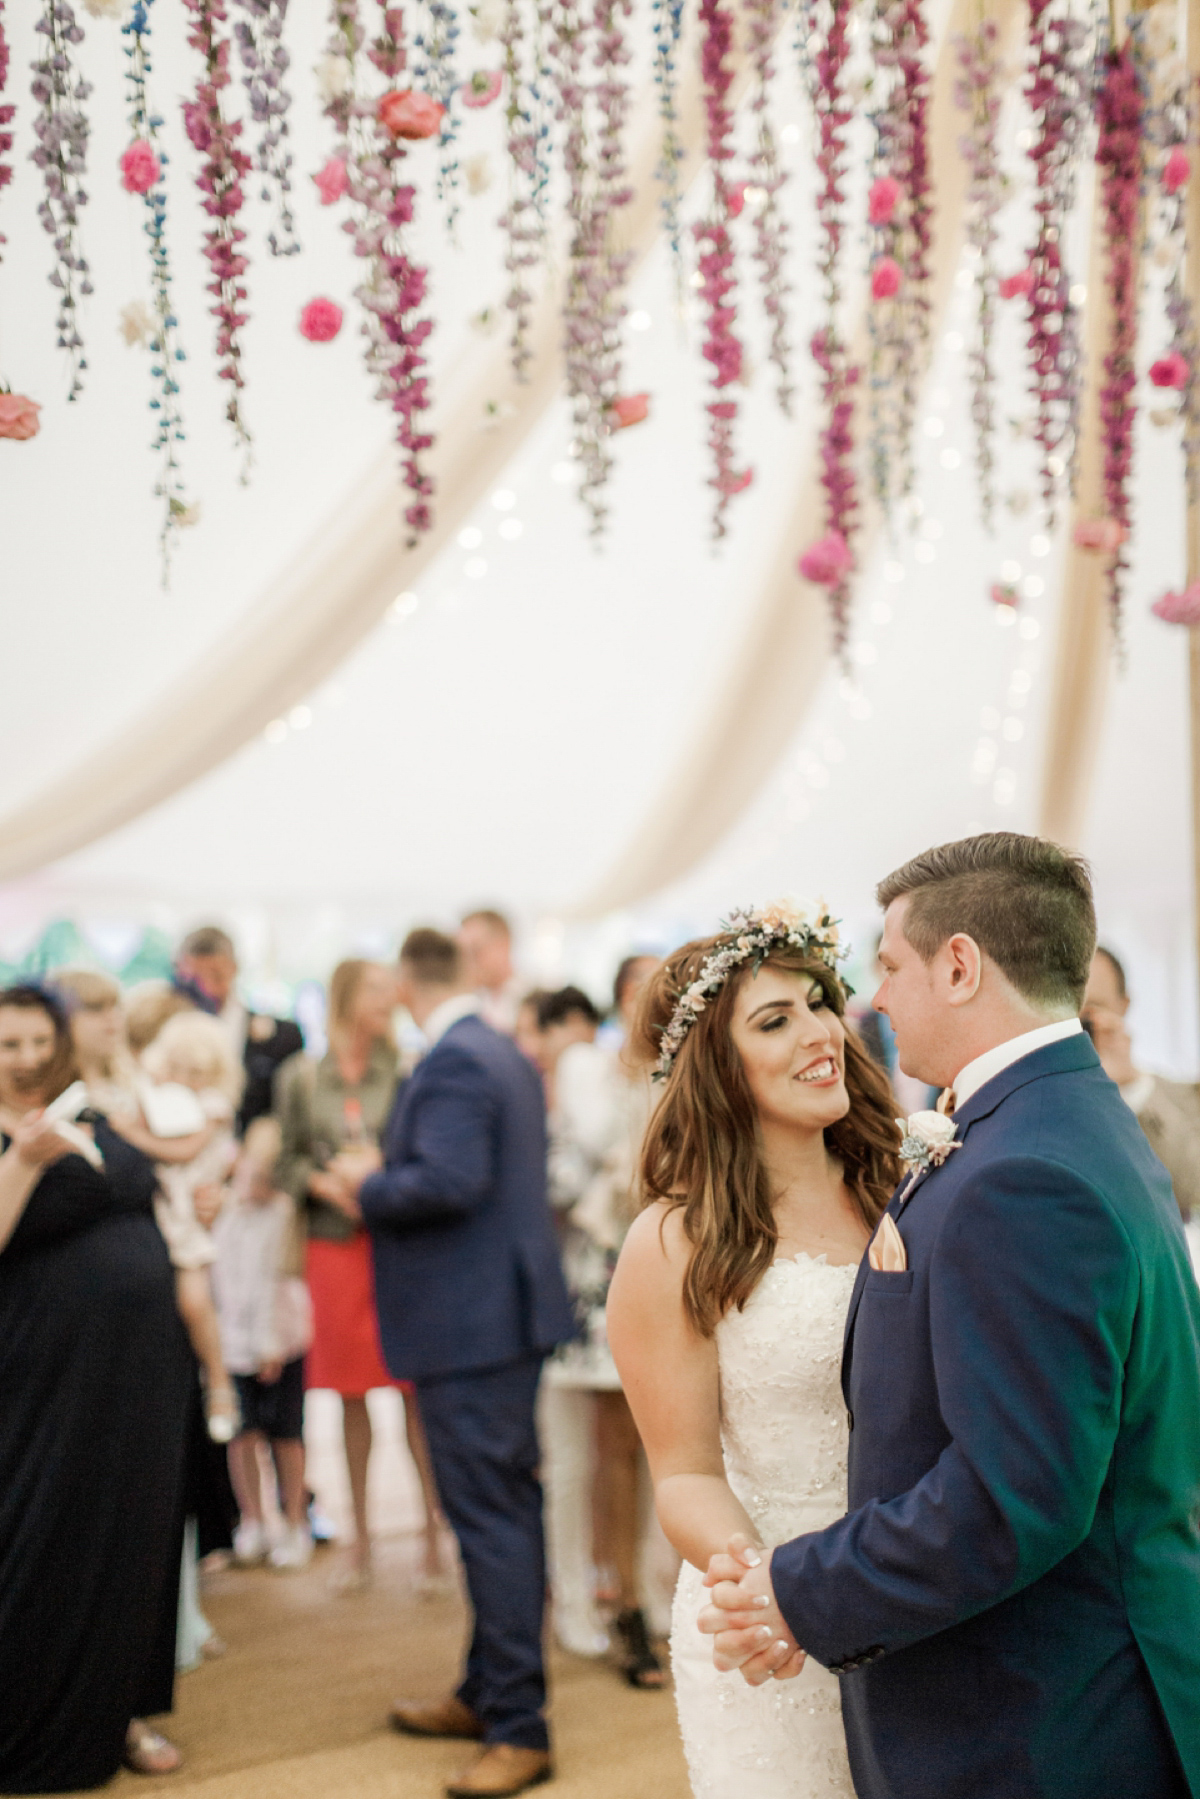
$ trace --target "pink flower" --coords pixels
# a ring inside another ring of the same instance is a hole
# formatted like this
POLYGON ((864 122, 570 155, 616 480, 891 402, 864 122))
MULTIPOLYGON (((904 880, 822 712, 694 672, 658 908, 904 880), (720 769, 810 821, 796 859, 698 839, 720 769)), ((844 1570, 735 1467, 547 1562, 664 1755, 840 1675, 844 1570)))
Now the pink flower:
POLYGON ((878 260, 872 269, 871 288, 873 299, 880 300, 890 298, 896 295, 902 285, 903 274, 899 265, 893 258, 884 256, 878 260))
POLYGON ((158 183, 161 173, 161 164, 150 143, 136 138, 122 154, 119 160, 123 187, 127 192, 145 195, 158 183))
POLYGON ((423 140, 438 134, 446 109, 443 105, 427 95, 410 90, 391 90, 380 98, 377 108, 379 121, 393 138, 411 140, 423 140))
POLYGON ((346 160, 340 157, 331 157, 322 168, 312 179, 318 190, 321 204, 327 206, 333 204, 346 193, 348 184, 346 160))
POLYGON ((1181 594, 1170 590, 1151 606, 1151 612, 1164 622, 1192 627, 1200 625, 1200 581, 1191 583, 1181 594))
POLYGON ((1173 195, 1185 185, 1190 175, 1190 160, 1186 150, 1177 144, 1171 151, 1164 166, 1162 177, 1162 184, 1167 193, 1173 195))
POLYGON ((990 589, 990 597, 994 603, 1013 608, 1018 605, 1018 591, 1013 583, 994 583, 990 589))
POLYGON ((337 336, 344 320, 342 308, 328 298, 319 297, 310 301, 302 310, 299 323, 300 333, 310 342, 329 342, 337 336))
POLYGON ((1032 269, 1026 268, 1018 273, 1000 280, 998 287, 999 296, 1003 299, 1009 299, 1029 296, 1035 284, 1035 275, 1032 269))
POLYGON ((19 394, 0 392, 0 439, 5 438, 21 441, 28 440, 37 434, 40 428, 38 416, 42 406, 30 398, 19 394))
POLYGON ((726 185, 726 197, 727 213, 730 218, 737 218, 744 211, 747 183, 741 182, 726 185))
POLYGON ((873 225, 880 226, 891 222, 897 203, 903 191, 900 183, 890 176, 882 176, 873 183, 869 192, 868 207, 869 222, 873 225))
POLYGON ((489 105, 500 95, 503 84, 503 73, 499 70, 482 70, 474 72, 468 81, 459 89, 464 107, 474 109, 482 108, 489 105))
POLYGON ((627 428, 645 420, 649 412, 649 394, 643 392, 625 396, 618 396, 611 402, 609 410, 613 417, 614 428, 619 429, 627 428))
POLYGON ((1172 351, 1165 357, 1156 361, 1150 366, 1149 373, 1152 384, 1159 388, 1181 389, 1187 386, 1190 373, 1188 361, 1177 351, 1172 351))
POLYGON ((845 537, 836 528, 808 548, 798 560, 798 570, 803 578, 815 584, 831 588, 839 586, 843 578, 853 565, 853 558, 845 537))
POLYGON ((1076 546, 1086 551, 1109 555, 1114 553, 1128 537, 1128 529, 1113 517, 1080 520, 1074 528, 1073 539, 1076 546))
POLYGON ((747 489, 752 483, 754 478, 754 469, 746 469, 739 473, 731 471, 718 477, 716 484, 720 493, 728 499, 747 489))

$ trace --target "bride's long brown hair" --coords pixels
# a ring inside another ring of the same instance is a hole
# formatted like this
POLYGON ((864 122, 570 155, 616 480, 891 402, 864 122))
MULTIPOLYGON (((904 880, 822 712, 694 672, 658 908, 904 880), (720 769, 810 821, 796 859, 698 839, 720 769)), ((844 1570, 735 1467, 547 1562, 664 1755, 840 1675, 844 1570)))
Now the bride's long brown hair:
MULTIPOLYGON (((743 1308, 772 1261, 778 1239, 769 1180, 760 1150, 756 1111, 731 1029, 736 995, 750 967, 728 980, 693 1023, 678 1053, 645 1135, 641 1160, 642 1205, 660 1201, 682 1211, 683 1230, 693 1249, 683 1283, 683 1307, 699 1334, 710 1337, 727 1310, 743 1308)), ((863 1224, 873 1231, 900 1176, 899 1139, 890 1087, 848 1023, 845 1029, 845 1081, 851 1104, 848 1114, 824 1131, 826 1145, 842 1166, 844 1180, 863 1224)), ((657 1058, 659 1042, 679 996, 698 977, 702 963, 723 941, 720 937, 693 941, 668 958, 644 990, 636 1031, 637 1049, 647 1062, 657 1058)), ((785 947, 769 954, 765 966, 810 977, 822 990, 831 1009, 844 1021, 845 994, 837 975, 822 961, 785 947)))

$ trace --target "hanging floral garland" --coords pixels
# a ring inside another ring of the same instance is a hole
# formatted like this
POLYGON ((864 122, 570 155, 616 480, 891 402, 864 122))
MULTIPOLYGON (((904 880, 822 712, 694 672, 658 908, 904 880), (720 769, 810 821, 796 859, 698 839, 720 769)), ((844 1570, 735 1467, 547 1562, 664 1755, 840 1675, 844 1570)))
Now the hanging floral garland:
POLYGON ((212 222, 204 236, 204 252, 213 275, 207 289, 216 299, 209 312, 217 319, 216 349, 219 376, 230 384, 225 413, 239 445, 248 453, 241 477, 246 479, 251 438, 241 412, 240 395, 244 386, 240 333, 249 316, 243 309, 248 294, 243 279, 249 261, 241 249, 247 234, 235 221, 244 203, 243 181, 252 166, 249 156, 239 147, 241 121, 225 119, 221 95, 229 85, 229 38, 220 34, 227 20, 226 0, 182 0, 194 23, 187 41, 203 57, 204 71, 193 101, 182 104, 188 140, 204 160, 196 183, 204 197, 202 205, 212 222))
POLYGON ((74 67, 72 52, 84 39, 69 0, 48 0, 34 30, 45 40, 40 57, 33 63, 32 95, 39 108, 33 124, 38 143, 30 157, 43 173, 45 193, 37 214, 54 243, 55 263, 49 281, 58 290, 57 347, 67 352, 69 367, 68 401, 74 401, 82 389, 87 363, 79 330, 78 301, 94 292, 80 242, 80 212, 88 197, 83 186, 90 126, 83 106, 93 90, 74 67))
POLYGON ((285 82, 291 59, 282 41, 288 0, 238 0, 243 14, 232 26, 239 45, 251 115, 260 130, 255 163, 264 180, 260 198, 274 205, 274 221, 267 237, 272 256, 291 256, 299 251, 291 205, 291 171, 293 159, 289 145, 288 111, 292 100, 285 82))
POLYGON ((455 146, 460 124, 460 115, 457 105, 460 84, 456 65, 457 43, 460 33, 456 8, 446 0, 425 0, 425 27, 415 35, 414 45, 417 55, 412 76, 417 87, 444 108, 439 137, 440 155, 436 188, 436 198, 444 206, 447 230, 453 238, 460 208, 458 197, 460 171, 455 146))
POLYGON ((835 652, 844 655, 849 628, 849 578, 854 565, 852 545, 859 510, 853 458, 854 395, 860 372, 851 359, 839 329, 841 289, 840 265, 847 155, 846 136, 853 112, 845 88, 851 0, 808 0, 801 18, 802 40, 818 129, 817 169, 822 181, 817 200, 820 240, 819 263, 827 321, 812 335, 811 352, 821 374, 825 421, 820 433, 821 483, 826 493, 825 536, 799 559, 801 576, 827 588, 831 607, 835 652))
POLYGON ((1178 394, 1177 408, 1166 408, 1150 414, 1157 424, 1181 420, 1185 475, 1190 502, 1200 501, 1200 356, 1195 315, 1184 280, 1187 254, 1186 197, 1192 170, 1187 147, 1193 126, 1187 67, 1179 53, 1176 16, 1171 9, 1157 5, 1148 11, 1130 14, 1130 42, 1144 98, 1143 142, 1147 164, 1148 213, 1147 238, 1153 261, 1167 270, 1163 304, 1169 329, 1168 352, 1153 363, 1150 372, 1153 385, 1178 394))
POLYGON ((679 166, 685 153, 678 129, 678 60, 684 12, 684 0, 652 0, 652 18, 654 45, 654 77, 658 93, 658 111, 661 128, 660 153, 655 177, 661 185, 660 204, 664 230, 672 259, 678 305, 683 305, 685 273, 680 215, 679 166))
POLYGON ((1099 135, 1096 157, 1102 184, 1107 283, 1110 303, 1110 334, 1100 395, 1106 521, 1117 525, 1122 535, 1110 557, 1107 573, 1107 591, 1114 633, 1119 643, 1124 575, 1128 566, 1125 547, 1131 524, 1129 487, 1133 461, 1138 315, 1138 269, 1141 229, 1140 213, 1142 97, 1132 51, 1128 44, 1108 52, 1097 104, 1099 135))
MULTIPOLYGON (((340 141, 338 158, 356 215, 343 225, 368 271, 356 294, 365 309, 366 364, 378 382, 377 397, 387 402, 396 416, 396 437, 408 502, 404 514, 410 548, 432 523, 433 479, 422 462, 434 439, 420 425, 430 403, 424 345, 433 328, 431 320, 418 316, 426 298, 427 272, 407 256, 402 230, 414 218, 414 187, 399 180, 407 143, 437 136, 444 116, 441 105, 424 93, 392 86, 376 101, 358 92, 357 55, 365 43, 356 0, 333 0, 331 39, 322 66, 328 115, 336 126, 340 141)), ((407 62, 400 10, 380 2, 379 31, 366 45, 366 55, 390 85, 400 79, 407 62)))
POLYGON ((774 46, 780 23, 780 0, 748 0, 749 51, 757 79, 751 108, 757 123, 757 136, 751 166, 755 202, 753 216, 755 239, 754 256, 759 272, 764 308, 771 330, 769 356, 777 371, 776 398, 785 416, 791 416, 794 389, 791 380, 791 348, 787 298, 791 290, 784 273, 788 228, 778 200, 788 176, 781 165, 770 112, 770 93, 774 75, 774 46))
POLYGON ((1030 68, 1025 93, 1034 121, 1034 138, 1029 153, 1035 171, 1035 242, 1029 259, 1027 285, 1015 290, 1027 294, 1031 385, 1035 408, 1034 436, 1041 452, 1041 487, 1048 524, 1053 526, 1062 478, 1074 493, 1081 386, 1081 351, 1078 313, 1064 259, 1064 237, 1073 202, 1078 161, 1089 124, 1094 33, 1090 23, 1053 9, 1064 0, 1030 0, 1030 68))
POLYGON ((156 425, 153 447, 160 463, 154 492, 163 502, 160 542, 164 584, 168 579, 176 532, 190 515, 177 451, 185 436, 179 396, 178 365, 184 360, 172 298, 172 279, 166 240, 167 192, 165 174, 168 158, 161 142, 162 119, 151 109, 147 83, 151 71, 150 12, 155 0, 134 0, 132 14, 122 29, 127 62, 126 77, 131 142, 121 158, 123 186, 143 198, 146 210, 145 230, 150 246, 152 303, 148 342, 153 359, 151 371, 156 387, 151 403, 156 425))
POLYGON ((727 99, 733 76, 728 60, 732 46, 733 13, 718 0, 701 0, 699 16, 703 32, 701 64, 706 124, 706 146, 712 177, 712 193, 708 217, 692 227, 698 246, 698 271, 701 277, 700 296, 708 310, 703 355, 710 364, 714 398, 707 403, 713 470, 709 483, 716 492, 712 521, 714 538, 719 539, 726 533, 725 515, 731 499, 750 485, 754 471, 735 468, 734 427, 738 414, 738 401, 724 396, 728 388, 742 377, 743 347, 733 327, 737 316, 735 256, 729 224, 742 204, 742 193, 730 182, 728 172, 732 157, 732 113, 727 99))
POLYGON ((538 130, 523 68, 524 28, 522 22, 520 0, 507 0, 500 37, 504 53, 504 82, 508 92, 505 113, 509 177, 508 202, 499 222, 505 237, 504 266, 510 280, 504 306, 510 314, 510 354, 514 379, 524 383, 532 353, 528 343, 532 324, 533 293, 528 281, 541 256, 546 229, 539 196, 538 130))
POLYGON ((968 130, 959 140, 959 149, 968 171, 966 237, 976 256, 975 287, 975 335, 969 354, 972 420, 975 431, 977 472, 982 521, 990 531, 994 514, 995 371, 993 361, 993 338, 998 280, 995 254, 998 237, 997 219, 1009 185, 999 163, 998 132, 1002 93, 1002 69, 998 52, 998 32, 995 23, 983 16, 982 8, 975 28, 957 39, 960 74, 955 91, 957 105, 967 115, 968 130))
MULTIPOLYGON (((13 166, 3 160, 11 152, 13 145, 13 135, 9 127, 15 115, 14 104, 0 101, 0 191, 12 181, 13 166)), ((6 85, 10 55, 3 25, 4 0, 0 0, 0 96, 2 96, 6 85)), ((0 247, 7 242, 6 236, 0 231, 0 247)))
POLYGON ((929 75, 926 60, 928 34, 921 0, 878 0, 871 26, 878 93, 870 114, 875 135, 869 208, 872 237, 870 275, 873 302, 867 319, 871 341, 870 384, 870 454, 874 492, 886 512, 912 489, 913 474, 912 439, 921 378, 927 360, 930 303, 929 292, 932 213, 928 164, 927 117, 929 75))

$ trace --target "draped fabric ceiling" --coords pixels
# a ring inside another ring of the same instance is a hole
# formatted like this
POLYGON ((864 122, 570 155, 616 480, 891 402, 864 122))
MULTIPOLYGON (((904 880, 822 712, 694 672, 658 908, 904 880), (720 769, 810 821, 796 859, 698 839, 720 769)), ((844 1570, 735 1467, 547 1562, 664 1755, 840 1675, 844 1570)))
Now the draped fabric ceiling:
MULTIPOLYGON (((119 341, 116 314, 146 286, 138 216, 114 177, 125 134, 117 109, 95 107, 88 240, 98 291, 88 310, 89 389, 68 409, 54 352, 34 171, 23 161, 4 201, 9 247, 0 275, 0 374, 47 403, 39 439, 1 446, 7 684, 0 726, 0 931, 16 942, 55 907, 103 920, 153 914, 173 924, 215 907, 272 945, 268 961, 292 971, 423 913, 496 898, 539 927, 540 954, 604 958, 632 939, 694 928, 738 900, 817 886, 866 930, 873 878, 923 843, 979 826, 1038 827, 1074 725, 1053 668, 1068 555, 1039 522, 1028 442, 1013 436, 1002 456, 1009 504, 991 541, 976 519, 961 349, 972 294, 959 228, 962 185, 947 45, 958 20, 941 5, 933 132, 938 193, 935 354, 923 407, 920 501, 900 537, 874 536, 858 590, 850 681, 828 665, 821 599, 794 576, 796 552, 817 533, 813 379, 802 350, 814 324, 811 127, 797 76, 787 99, 799 398, 792 423, 773 412, 753 296, 742 297, 758 372, 744 397, 743 445, 757 476, 717 554, 709 543, 696 319, 679 320, 650 177, 658 150, 648 78, 635 114, 628 390, 652 393, 650 421, 620 438, 607 546, 591 551, 574 497, 553 306, 541 306, 530 386, 511 386, 502 338, 470 323, 502 293, 496 217, 503 179, 469 202, 455 249, 428 208, 418 247, 434 265, 438 527, 416 553, 403 550, 386 415, 371 402, 352 329, 331 346, 307 346, 294 331, 299 306, 318 292, 349 306, 354 260, 331 218, 301 193, 302 258, 252 264, 246 412, 258 437, 252 483, 241 488, 223 430, 190 198, 171 218, 186 344, 187 461, 202 509, 166 595, 158 589, 143 355, 119 341), (1006 563, 1020 566, 1021 615, 997 614, 986 593, 1006 563)), ((1177 447, 1143 429, 1128 662, 1055 823, 1096 857, 1102 898, 1138 969, 1162 1060, 1185 1065, 1194 1053, 1188 978, 1185 642, 1144 617, 1146 602, 1182 576, 1182 508, 1177 447)), ((298 186, 328 151, 307 73, 322 48, 320 17, 292 9, 298 186)), ((155 76, 171 131, 194 72, 178 19, 164 25, 155 76)), ((98 92, 120 92, 117 28, 90 24, 84 59, 98 92)), ((1000 324, 1005 411, 1022 412, 1019 320, 1000 324)), ((1020 195, 1005 223, 1011 265, 1019 266, 1027 215, 1020 195)), ((694 174, 700 119, 692 85, 681 126, 694 174)), ((489 143, 487 114, 470 122, 464 156, 489 143)), ((33 33, 15 22, 13 66, 28 63, 33 33)), ((1010 144, 1022 125, 1014 86, 1004 126, 1010 144)), ((1087 271, 1086 223, 1072 254, 1087 271)))

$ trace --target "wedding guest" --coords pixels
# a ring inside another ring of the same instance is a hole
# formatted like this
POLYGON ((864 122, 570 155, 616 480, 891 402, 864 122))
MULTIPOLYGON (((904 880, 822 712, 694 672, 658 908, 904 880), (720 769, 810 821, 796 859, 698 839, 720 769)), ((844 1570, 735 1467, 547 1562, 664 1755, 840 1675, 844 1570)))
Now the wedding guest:
POLYGON ((237 1121, 239 1135, 254 1118, 271 1112, 274 1076, 281 1064, 305 1048, 302 1033, 294 1022, 249 1010, 236 992, 238 966, 233 939, 221 928, 209 925, 192 930, 183 940, 176 959, 176 974, 222 1022, 229 1034, 235 1053, 244 1067, 244 1086, 237 1121))
POLYGON ((429 1043, 429 1051, 401 1093, 385 1134, 384 1151, 345 1152, 337 1166, 354 1186, 373 1237, 382 1339, 392 1374, 416 1381, 441 1498, 459 1543, 475 1625, 464 1678, 456 1693, 441 1700, 399 1700, 391 1713, 395 1728, 414 1735, 483 1741, 483 1755, 445 1790, 452 1796, 516 1794, 551 1777, 542 1646, 545 1570, 535 1399, 544 1358, 572 1329, 547 1197, 544 1103, 536 1072, 510 1041, 484 1022, 455 941, 432 928, 410 932, 401 949, 399 995, 429 1043))
POLYGON ((169 1018, 179 1012, 195 1009, 194 1001, 167 981, 147 980, 128 990, 123 999, 124 1024, 128 1049, 136 1061, 152 1042, 169 1018))
POLYGON ((517 1047, 540 1071, 545 1072, 545 1047, 539 1021, 539 1008, 543 999, 548 996, 545 989, 533 989, 525 994, 518 1003, 512 1038, 517 1047))
POLYGON ((1137 1117, 1155 1154, 1167 1169, 1181 1212, 1186 1219, 1200 1209, 1200 1091, 1195 1085, 1171 1081, 1139 1069, 1133 1060, 1131 1039, 1125 1021, 1131 1003, 1124 966, 1110 949, 1098 947, 1093 958, 1082 1013, 1105 1070, 1137 1117))
POLYGON ((81 1148, 75 1151, 41 1112, 74 1078, 69 1022, 58 998, 34 986, 0 990, 0 1696, 0 1793, 70 1792, 105 1784, 122 1763, 145 1774, 164 1774, 181 1765, 178 1750, 142 1720, 172 1709, 178 1584, 182 1550, 182 1486, 191 1359, 176 1305, 170 1263, 151 1209, 156 1180, 152 1163, 96 1113, 83 1113, 81 1148))
POLYGON ((213 1280, 225 1359, 236 1381, 242 1429, 229 1447, 229 1460, 241 1518, 234 1542, 235 1556, 244 1564, 267 1560, 274 1569, 291 1570, 306 1567, 314 1548, 308 1520, 303 1433, 303 1358, 311 1340, 311 1306, 305 1281, 288 1273, 296 1213, 291 1196, 278 1187, 275 1174, 282 1136, 275 1118, 255 1119, 248 1128, 213 1235, 215 1251, 213 1280), (267 1453, 284 1520, 284 1537, 272 1545, 268 1541, 263 1500, 265 1469, 260 1451, 267 1453))
MULTIPOLYGON (((375 962, 351 958, 333 969, 328 996, 328 1051, 321 1059, 298 1055, 283 1065, 276 1080, 276 1109, 283 1137, 277 1179, 298 1206, 307 1236, 306 1272, 313 1308, 313 1340, 306 1367, 306 1385, 338 1392, 342 1400, 344 1441, 355 1527, 348 1567, 336 1579, 346 1591, 368 1586, 371 1575, 367 1490, 372 1431, 366 1396, 370 1390, 394 1384, 382 1358, 374 1298, 371 1247, 352 1192, 331 1165, 339 1149, 376 1144, 389 1116, 398 1085, 398 1058, 391 1027, 396 1000, 395 974, 375 962)), ((404 1393, 408 1443, 420 1478, 425 1511, 423 1581, 433 1584, 441 1578, 439 1508, 416 1400, 410 1389, 404 1393)))
POLYGON ((503 913, 485 908, 468 913, 462 918, 458 934, 459 949, 463 957, 467 984, 477 992, 482 1017, 496 1029, 510 1036, 516 1024, 520 985, 513 963, 511 925, 503 913))
POLYGON ((546 1387, 562 1395, 556 1409, 547 1391, 547 1404, 559 1427, 551 1431, 547 1473, 556 1629, 566 1646, 585 1644, 596 1629, 592 1593, 612 1610, 621 1668, 631 1686, 658 1689, 665 1677, 651 1641, 639 1590, 641 1443, 607 1342, 604 1307, 624 1235, 637 1212, 636 1186, 642 1139, 651 1107, 650 1072, 629 1040, 643 987, 659 965, 655 957, 629 957, 620 966, 614 984, 613 1014, 620 1030, 604 1041, 575 1038, 561 1053, 554 1068, 557 1106, 551 1122, 550 1195, 557 1210, 568 1286, 575 1306, 578 1336, 558 1350, 546 1368, 546 1387), (580 1536, 593 1534, 593 1518, 580 1505, 579 1433, 564 1409, 572 1405, 583 1410, 592 1428, 595 1446, 583 1440, 594 1495, 594 1541, 584 1563, 591 1577, 588 1592, 580 1578, 580 1536))

